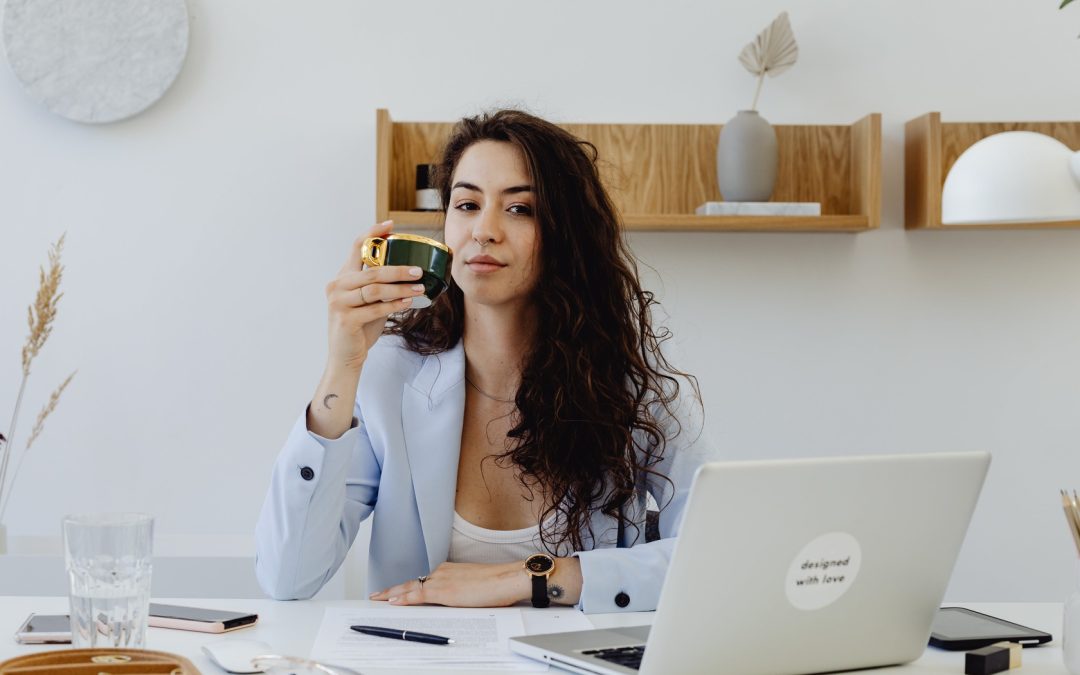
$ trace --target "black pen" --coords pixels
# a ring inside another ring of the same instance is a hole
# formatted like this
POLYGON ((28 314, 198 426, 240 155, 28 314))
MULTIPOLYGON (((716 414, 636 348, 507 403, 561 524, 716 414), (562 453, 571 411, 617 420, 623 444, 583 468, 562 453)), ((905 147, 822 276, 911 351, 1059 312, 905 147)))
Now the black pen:
POLYGON ((445 637, 419 632, 399 629, 362 625, 354 625, 349 627, 355 631, 368 635, 432 644, 438 644, 442 645, 453 644, 454 640, 445 637))

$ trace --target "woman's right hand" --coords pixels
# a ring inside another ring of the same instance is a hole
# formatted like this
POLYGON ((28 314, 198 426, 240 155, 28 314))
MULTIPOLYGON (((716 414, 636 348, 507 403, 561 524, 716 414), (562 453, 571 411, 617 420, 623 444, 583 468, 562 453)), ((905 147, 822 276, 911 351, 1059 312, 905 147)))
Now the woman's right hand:
POLYGON ((326 286, 329 320, 329 346, 328 369, 349 371, 359 373, 370 349, 382 334, 388 315, 407 309, 411 304, 413 298, 422 294, 424 289, 420 281, 422 272, 419 268, 404 266, 377 266, 364 269, 361 251, 364 241, 370 237, 385 237, 392 231, 392 220, 377 225, 355 241, 348 259, 335 278, 326 286))

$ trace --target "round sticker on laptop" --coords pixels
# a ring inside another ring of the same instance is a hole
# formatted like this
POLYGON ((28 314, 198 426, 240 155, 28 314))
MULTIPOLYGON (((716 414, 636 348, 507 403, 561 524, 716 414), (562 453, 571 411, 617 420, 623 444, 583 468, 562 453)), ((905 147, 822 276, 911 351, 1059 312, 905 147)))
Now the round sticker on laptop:
POLYGON ((861 547, 853 536, 845 532, 830 532, 816 538, 803 547, 789 566, 785 583, 785 592, 790 603, 799 610, 817 610, 832 604, 849 590, 857 577, 861 563, 861 547))

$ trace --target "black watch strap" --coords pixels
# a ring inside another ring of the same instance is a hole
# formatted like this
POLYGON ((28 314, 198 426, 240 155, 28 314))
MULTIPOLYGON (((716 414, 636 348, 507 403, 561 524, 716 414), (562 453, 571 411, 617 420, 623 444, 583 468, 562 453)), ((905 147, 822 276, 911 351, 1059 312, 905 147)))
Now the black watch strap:
POLYGON ((547 577, 543 575, 534 575, 532 578, 532 606, 536 608, 546 608, 550 606, 550 600, 547 593, 547 577))

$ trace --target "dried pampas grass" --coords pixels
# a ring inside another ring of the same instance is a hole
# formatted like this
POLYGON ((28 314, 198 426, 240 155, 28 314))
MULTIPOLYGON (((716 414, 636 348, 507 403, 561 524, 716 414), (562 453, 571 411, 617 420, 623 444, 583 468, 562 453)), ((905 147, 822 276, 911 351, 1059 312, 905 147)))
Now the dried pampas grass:
POLYGON ((2 522, 14 483, 26 454, 32 444, 42 432, 44 422, 55 409, 62 394, 74 376, 74 372, 54 391, 38 415, 35 425, 16 466, 9 479, 8 470, 14 451, 15 430, 32 363, 46 343, 51 333, 59 302, 63 294, 60 289, 64 268, 60 261, 66 235, 62 235, 50 250, 48 272, 43 268, 39 269, 39 287, 34 303, 28 309, 28 323, 29 333, 22 349, 22 368, 23 374, 6 438, 0 433, 0 522, 2 522))
POLYGON ((51 333, 52 325, 56 315, 58 303, 63 294, 58 291, 63 274, 63 267, 60 260, 66 233, 52 247, 49 253, 49 271, 47 275, 44 269, 39 269, 39 288, 34 304, 28 308, 28 319, 29 333, 27 341, 22 350, 22 364, 24 376, 29 375, 31 363, 45 343, 51 333))
POLYGON ((31 434, 27 441, 26 446, 27 451, 31 447, 34 441, 40 434, 43 429, 43 424, 45 420, 54 410, 58 402, 61 395, 73 378, 77 371, 71 373, 51 395, 48 401, 39 413, 31 434))

